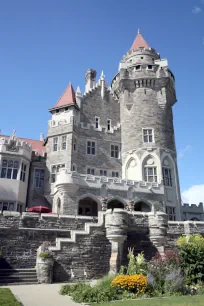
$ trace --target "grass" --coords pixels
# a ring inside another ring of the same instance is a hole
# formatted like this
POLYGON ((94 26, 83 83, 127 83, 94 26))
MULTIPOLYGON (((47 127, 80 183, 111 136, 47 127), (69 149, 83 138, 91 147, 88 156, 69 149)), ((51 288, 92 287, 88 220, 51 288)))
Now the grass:
MULTIPOLYGON (((204 296, 177 296, 179 297, 174 297, 159 299, 158 298, 152 299, 130 301, 130 300, 118 302, 108 303, 97 304, 98 305, 103 306, 150 306, 203 306, 204 304, 204 296)), ((92 304, 93 305, 97 306, 96 305, 96 304, 92 304)))
POLYGON ((4 288, 0 289, 0 306, 20 306, 20 304, 16 299, 12 293, 10 289, 2 289, 4 288))

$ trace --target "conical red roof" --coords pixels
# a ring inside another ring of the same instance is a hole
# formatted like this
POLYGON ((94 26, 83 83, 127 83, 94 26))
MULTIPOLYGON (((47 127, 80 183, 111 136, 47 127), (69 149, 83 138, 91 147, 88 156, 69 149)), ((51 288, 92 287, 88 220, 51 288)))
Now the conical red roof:
POLYGON ((74 91, 73 87, 71 83, 70 82, 68 86, 65 90, 54 107, 50 108, 53 109, 63 107, 69 105, 76 104, 75 92, 74 91))
POLYGON ((136 50, 138 48, 142 47, 146 48, 150 48, 150 47, 143 37, 139 30, 138 29, 138 33, 131 47, 131 50, 136 50))

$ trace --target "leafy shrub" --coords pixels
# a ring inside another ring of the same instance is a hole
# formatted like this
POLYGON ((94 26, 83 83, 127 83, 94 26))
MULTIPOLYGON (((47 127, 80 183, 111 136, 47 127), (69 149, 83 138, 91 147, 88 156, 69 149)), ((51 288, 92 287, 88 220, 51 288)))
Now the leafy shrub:
POLYGON ((74 301, 80 303, 92 303, 97 302, 95 303, 106 302, 118 299, 119 297, 117 290, 115 288, 111 287, 111 282, 113 278, 114 277, 104 277, 102 280, 98 281, 98 283, 93 287, 89 284, 81 282, 76 284, 66 285, 63 286, 60 291, 60 294, 64 295, 68 295, 71 296, 74 301))
POLYGON ((44 260, 48 259, 52 257, 51 253, 47 252, 42 252, 38 255, 44 260))
POLYGON ((119 275, 114 278, 111 284, 111 286, 116 288, 119 289, 124 290, 138 294, 142 293, 146 290, 147 286, 147 277, 141 274, 137 274, 139 275, 119 275))
POLYGON ((183 278, 180 267, 180 259, 176 251, 166 251, 162 257, 158 252, 152 259, 148 265, 148 276, 147 274, 148 283, 151 287, 154 292, 153 295, 173 294, 180 291, 183 285, 183 278))
POLYGON ((142 274, 146 274, 147 272, 147 263, 144 257, 144 256, 143 252, 138 254, 137 256, 134 256, 134 249, 129 248, 128 251, 128 265, 127 267, 123 266, 121 266, 119 273, 121 275, 126 275, 124 274, 131 275, 142 274))
POLYGON ((71 296, 74 291, 82 291, 86 289, 91 286, 89 284, 82 282, 78 282, 80 283, 64 285, 61 287, 60 294, 63 295, 67 295, 71 296))
POLYGON ((186 277, 186 283, 188 279, 189 280, 188 284, 192 283, 196 283, 195 284, 199 282, 204 281, 204 259, 203 261, 204 255, 204 238, 200 235, 189 235, 184 237, 180 237, 177 241, 177 245, 179 246, 179 252, 181 259, 181 267, 186 277))

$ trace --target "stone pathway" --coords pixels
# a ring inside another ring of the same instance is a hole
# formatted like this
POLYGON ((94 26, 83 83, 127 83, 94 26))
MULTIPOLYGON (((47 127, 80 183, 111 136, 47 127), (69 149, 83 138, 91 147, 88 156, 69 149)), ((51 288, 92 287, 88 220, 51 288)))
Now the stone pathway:
POLYGON ((12 292, 16 297, 23 305, 24 306, 73 306, 80 305, 80 304, 73 302, 69 297, 65 296, 61 296, 59 293, 60 287, 61 289, 62 284, 41 284, 37 285, 22 285, 10 286, 6 288, 10 288, 12 292))

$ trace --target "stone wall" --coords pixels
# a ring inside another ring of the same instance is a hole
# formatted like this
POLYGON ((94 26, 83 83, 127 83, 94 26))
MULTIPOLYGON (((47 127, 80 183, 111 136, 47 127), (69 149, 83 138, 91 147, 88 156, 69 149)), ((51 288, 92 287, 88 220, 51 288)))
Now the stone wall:
POLYGON ((71 236, 71 231, 81 231, 83 235, 78 235, 75 242, 67 242, 63 244, 60 251, 53 252, 54 260, 54 281, 67 281, 70 277, 70 272, 72 268, 82 268, 86 270, 88 279, 96 275, 101 276, 108 273, 109 269, 110 245, 105 235, 105 230, 103 226, 96 229, 91 229, 90 234, 84 235, 85 223, 89 222, 93 224, 97 222, 97 218, 87 217, 59 216, 44 214, 40 215, 31 213, 24 213, 21 215, 18 213, 4 212, 4 215, 0 215, 0 248, 4 257, 0 262, 0 269, 23 268, 34 268, 36 261, 36 255, 38 247, 45 241, 49 241, 53 247, 56 245, 56 238, 64 238, 69 239, 71 236))

